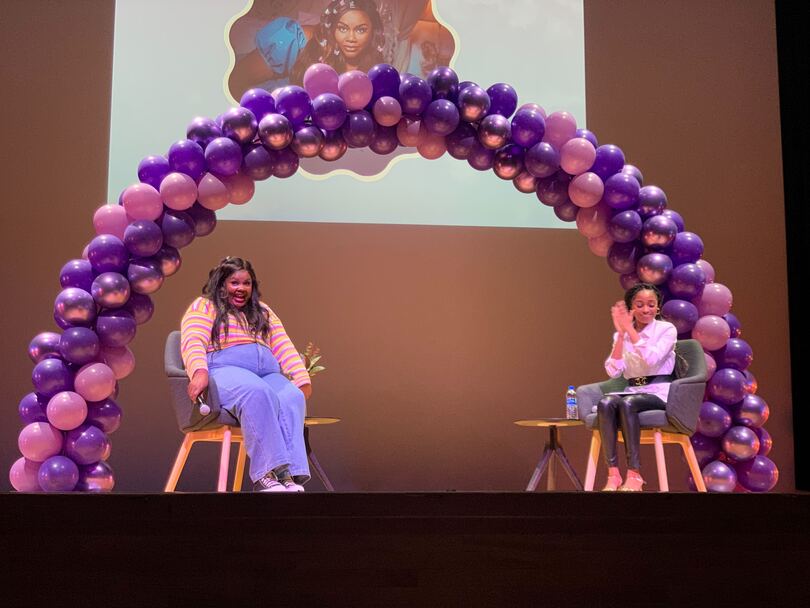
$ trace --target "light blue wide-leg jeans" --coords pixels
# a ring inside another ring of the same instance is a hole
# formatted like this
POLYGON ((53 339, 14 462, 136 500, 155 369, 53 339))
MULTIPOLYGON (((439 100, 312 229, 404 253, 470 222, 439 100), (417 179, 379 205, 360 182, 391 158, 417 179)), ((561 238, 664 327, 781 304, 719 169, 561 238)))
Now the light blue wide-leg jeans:
POLYGON ((260 344, 245 344, 226 348, 208 354, 209 372, 215 381, 220 399, 221 406, 238 420, 242 429, 247 453, 250 459, 250 477, 255 482, 270 472, 286 465, 297 483, 303 483, 309 480, 310 476, 303 434, 306 405, 303 393, 282 374, 278 363, 268 347, 260 344))

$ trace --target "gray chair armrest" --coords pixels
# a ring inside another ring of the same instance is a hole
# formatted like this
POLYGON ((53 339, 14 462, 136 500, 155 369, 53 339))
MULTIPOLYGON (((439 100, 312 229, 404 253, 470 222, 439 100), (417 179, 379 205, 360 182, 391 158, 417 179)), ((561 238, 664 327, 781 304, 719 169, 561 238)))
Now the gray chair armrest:
POLYGON ((619 391, 623 390, 626 386, 626 380, 622 377, 596 383, 581 386, 576 389, 579 414, 580 419, 584 420, 593 410, 605 393, 619 391))

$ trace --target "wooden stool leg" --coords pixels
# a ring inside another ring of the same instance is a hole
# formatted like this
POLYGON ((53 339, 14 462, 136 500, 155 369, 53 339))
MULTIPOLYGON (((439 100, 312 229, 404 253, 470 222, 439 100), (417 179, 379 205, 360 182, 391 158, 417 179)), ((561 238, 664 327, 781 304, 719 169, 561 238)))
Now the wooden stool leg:
POLYGON ((229 464, 232 433, 230 427, 226 426, 224 429, 222 441, 217 488, 217 492, 225 492, 226 490, 229 464))
POLYGON ((688 464, 696 487, 699 492, 707 492, 707 489, 692 445, 689 437, 683 436, 683 438, 679 440, 688 464))
POLYGON ((305 426, 304 431, 305 446, 308 459, 313 468, 315 473, 322 483, 327 491, 331 492, 335 491, 334 487, 328 478, 325 472, 321 466, 311 447, 309 439, 309 429, 305 426))
MULTIPOLYGON (((526 489, 527 492, 534 492, 553 452, 547 444, 543 453, 530 479, 526 489)), ((547 489, 553 489, 552 487, 547 489)))
POLYGON ((237 458, 233 488, 232 488, 234 492, 240 492, 243 484, 243 480, 246 458, 246 452, 244 440, 239 441, 239 449, 237 458))
POLYGON ((557 458, 577 491, 583 491, 583 486, 576 473, 567 458, 561 445, 557 445, 556 452, 557 458))
POLYGON ((669 492, 668 480, 662 437, 660 429, 655 429, 654 434, 654 438, 656 461, 657 466, 660 492, 669 492))
POLYGON ((194 442, 190 434, 186 434, 180 447, 166 484, 164 488, 164 492, 174 492, 187 459, 194 442))
POLYGON ((592 435, 587 465, 584 487, 584 491, 593 491, 598 463, 599 453, 601 445, 601 438, 598 432, 594 431, 592 435))

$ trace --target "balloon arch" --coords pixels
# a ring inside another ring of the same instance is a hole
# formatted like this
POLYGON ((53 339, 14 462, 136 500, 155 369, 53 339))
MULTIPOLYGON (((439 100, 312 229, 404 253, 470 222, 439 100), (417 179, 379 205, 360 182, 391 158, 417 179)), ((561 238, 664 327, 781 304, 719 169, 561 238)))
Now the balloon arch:
POLYGON ((593 132, 577 128, 575 117, 564 111, 548 114, 533 102, 519 106, 515 89, 501 82, 485 90, 471 81, 461 82, 450 67, 437 68, 424 80, 384 64, 339 75, 328 64, 313 64, 305 73, 303 87, 288 86, 272 92, 252 88, 241 97, 240 104, 214 119, 195 118, 187 128, 186 138, 171 145, 166 156, 148 156, 138 165, 139 182, 124 189, 117 205, 103 205, 92 217, 97 236, 89 242, 81 259, 70 260, 62 267, 53 318, 62 331, 37 334, 29 345, 34 391, 22 397, 18 410, 24 426, 17 441, 22 455, 10 468, 11 484, 22 492, 110 491, 114 485, 108 436, 120 426, 122 411, 115 401, 119 381, 134 370, 134 357, 127 345, 155 310, 150 296, 182 265, 179 249, 215 230, 217 209, 247 202, 254 194, 254 181, 293 176, 302 157, 336 161, 350 149, 366 147, 383 156, 401 147, 414 148, 428 160, 447 154, 512 182, 521 193, 534 194, 564 222, 575 222, 592 252, 605 258, 625 289, 641 280, 659 285, 665 296, 662 315, 676 326, 681 337, 694 337, 703 345, 710 375, 697 431, 692 440, 708 489, 719 492, 771 490, 778 478, 777 466, 767 457, 773 442, 763 426, 769 415, 768 405, 757 393, 757 380, 748 370, 753 350, 740 336, 740 322, 730 311, 733 296, 727 287, 714 281, 714 269, 702 257, 703 243, 696 233, 685 231, 683 218, 668 207, 664 191, 653 185, 644 185, 641 170, 628 164, 617 145, 599 145, 593 132))

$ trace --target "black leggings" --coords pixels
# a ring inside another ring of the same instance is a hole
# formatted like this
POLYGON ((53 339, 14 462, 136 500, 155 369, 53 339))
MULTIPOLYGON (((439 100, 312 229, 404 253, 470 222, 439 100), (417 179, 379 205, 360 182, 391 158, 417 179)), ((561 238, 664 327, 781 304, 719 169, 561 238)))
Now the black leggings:
POLYGON ((621 426, 626 452, 628 468, 638 470, 640 466, 639 461, 640 427, 638 414, 643 411, 654 410, 662 410, 666 408, 666 403, 656 395, 645 393, 629 395, 605 395, 599 402, 597 406, 597 422, 601 438, 604 457, 608 467, 618 467, 618 460, 616 447, 618 426, 621 426))

